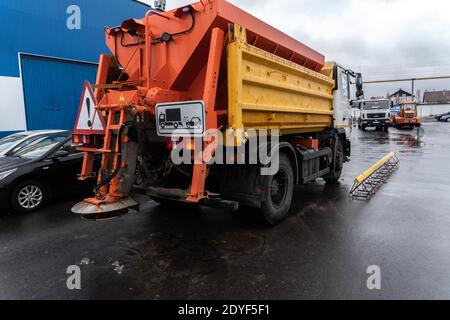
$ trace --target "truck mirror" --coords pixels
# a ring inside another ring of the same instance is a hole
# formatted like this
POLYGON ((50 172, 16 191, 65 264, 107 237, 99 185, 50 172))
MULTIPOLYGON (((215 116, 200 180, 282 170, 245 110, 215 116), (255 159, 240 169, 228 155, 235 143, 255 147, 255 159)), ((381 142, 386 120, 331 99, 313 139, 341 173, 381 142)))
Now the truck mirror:
POLYGON ((362 75, 361 73, 357 73, 356 76, 356 83, 357 97, 359 98, 364 96, 363 86, 363 82, 362 75))

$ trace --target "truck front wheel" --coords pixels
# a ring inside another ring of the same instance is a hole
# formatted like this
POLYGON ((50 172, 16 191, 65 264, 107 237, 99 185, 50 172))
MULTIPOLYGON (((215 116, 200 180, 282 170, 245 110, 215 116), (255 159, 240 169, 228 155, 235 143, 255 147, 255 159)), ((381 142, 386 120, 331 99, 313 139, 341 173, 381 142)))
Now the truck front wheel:
POLYGON ((270 225, 275 225, 287 218, 292 203, 294 188, 294 174, 290 160, 286 155, 280 154, 280 164, 278 173, 273 176, 266 177, 264 184, 264 200, 261 207, 261 214, 264 221, 270 225))

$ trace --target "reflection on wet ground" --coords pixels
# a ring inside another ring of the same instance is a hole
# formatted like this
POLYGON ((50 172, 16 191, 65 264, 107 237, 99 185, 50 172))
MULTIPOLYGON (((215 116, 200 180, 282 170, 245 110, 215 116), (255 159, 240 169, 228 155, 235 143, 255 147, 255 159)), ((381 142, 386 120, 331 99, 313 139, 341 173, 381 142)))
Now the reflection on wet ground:
POLYGON ((424 134, 419 143, 414 132, 390 129, 389 133, 353 130, 353 160, 347 165, 340 186, 327 186, 321 181, 296 188, 294 205, 289 220, 274 228, 268 228, 257 222, 253 211, 235 215, 214 209, 166 209, 153 203, 146 204, 143 210, 114 220, 101 222, 82 221, 68 213, 72 203, 57 203, 37 214, 29 215, 1 216, 0 225, 0 298, 123 299, 321 299, 372 298, 377 299, 450 298, 450 254, 450 232, 449 197, 450 125, 430 122, 424 125, 424 134), (354 178, 390 151, 396 151, 401 161, 400 168, 370 202, 350 201, 348 194, 354 178), (78 263, 82 269, 82 291, 66 290, 66 267, 78 263), (371 265, 379 265, 382 271, 382 290, 374 292, 366 289, 367 269, 371 265))

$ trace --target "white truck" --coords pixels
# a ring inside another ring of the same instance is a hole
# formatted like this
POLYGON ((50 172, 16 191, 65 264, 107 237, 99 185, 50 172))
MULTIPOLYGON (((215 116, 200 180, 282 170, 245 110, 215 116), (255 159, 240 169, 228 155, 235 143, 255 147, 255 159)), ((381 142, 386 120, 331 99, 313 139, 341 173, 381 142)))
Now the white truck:
POLYGON ((363 100, 359 102, 360 115, 358 119, 358 128, 364 131, 368 128, 375 128, 378 130, 383 130, 387 131, 390 125, 390 110, 391 104, 389 99, 372 99, 368 100, 363 100))

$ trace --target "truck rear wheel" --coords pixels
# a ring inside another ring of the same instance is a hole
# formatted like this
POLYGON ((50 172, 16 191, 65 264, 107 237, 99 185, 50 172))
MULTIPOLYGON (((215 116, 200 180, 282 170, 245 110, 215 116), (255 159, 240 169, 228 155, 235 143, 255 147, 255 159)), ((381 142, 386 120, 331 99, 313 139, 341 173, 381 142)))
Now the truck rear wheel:
POLYGON ((261 214, 264 221, 270 225, 275 225, 287 218, 293 200, 294 184, 294 174, 290 160, 286 155, 282 154, 280 156, 280 164, 278 173, 274 176, 266 177, 264 184, 264 197, 265 199, 261 207, 261 214))
POLYGON ((324 179, 328 184, 336 184, 339 180, 342 174, 344 162, 344 150, 341 141, 337 138, 336 137, 335 145, 333 149, 334 153, 334 158, 332 163, 331 164, 330 168, 330 172, 326 177, 325 175, 324 179))

